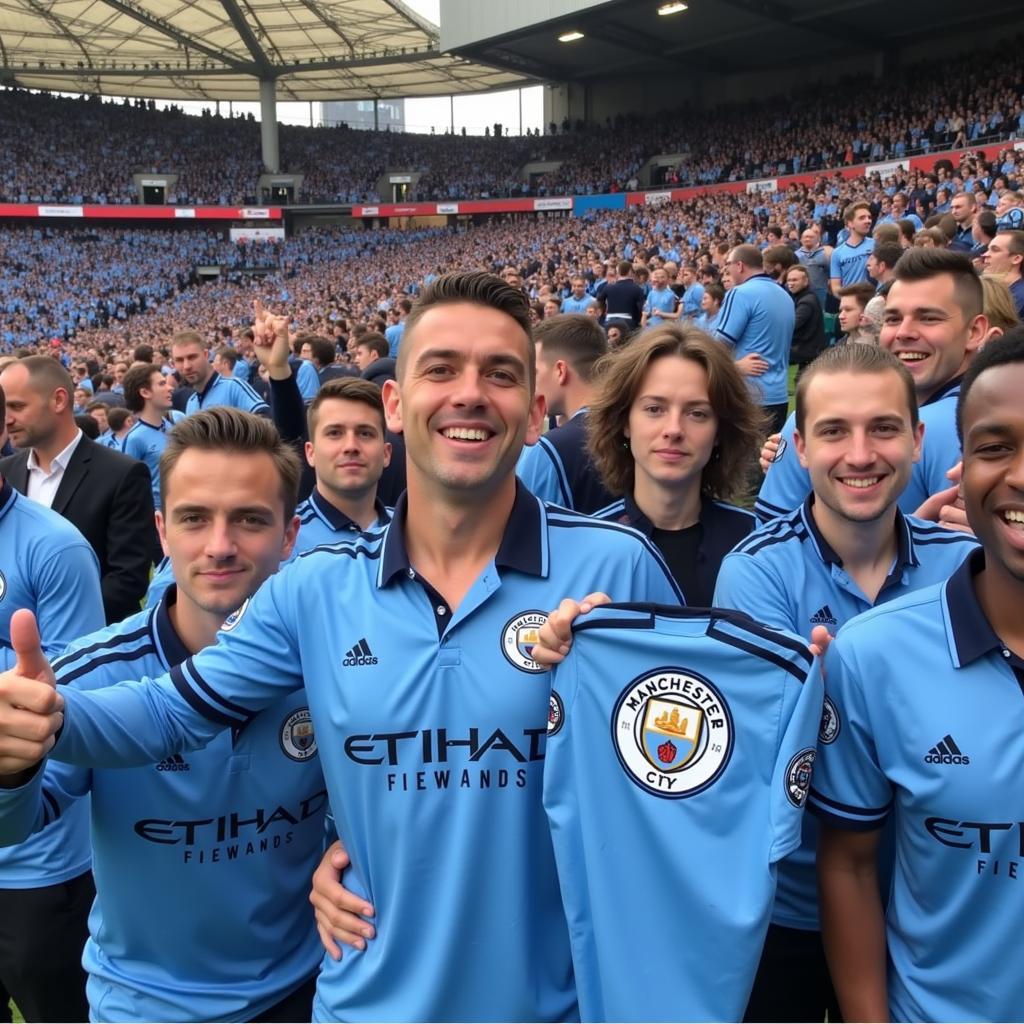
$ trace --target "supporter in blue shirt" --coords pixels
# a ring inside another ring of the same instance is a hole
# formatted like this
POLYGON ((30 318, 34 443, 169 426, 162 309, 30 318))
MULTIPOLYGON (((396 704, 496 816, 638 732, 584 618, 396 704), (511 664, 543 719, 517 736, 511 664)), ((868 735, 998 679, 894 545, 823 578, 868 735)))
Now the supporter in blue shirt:
MULTIPOLYGON (((87 808, 83 807, 61 817, 48 832, 0 851, 0 999, 13 998, 29 1020, 83 1020, 87 1011, 81 957, 93 887, 89 870, 91 859, 87 808)), ((0 669, 7 670, 19 663, 10 621, 17 609, 30 609, 45 632, 47 656, 55 657, 74 639, 102 626, 104 619, 98 562, 92 549, 73 524, 48 508, 21 495, 0 477, 0 548, 4 553, 0 578, 0 669)), ((0 388, 0 423, 5 419, 4 392, 0 388)))
POLYGON ((644 305, 642 325, 646 327, 657 326, 665 322, 678 319, 680 315, 678 300, 675 294, 669 286, 667 274, 663 268, 658 268, 652 272, 651 277, 652 286, 644 305))
POLYGON ((983 258, 986 273, 999 274, 1007 285, 1012 296, 1018 317, 1024 317, 1024 242, 1024 230, 1001 230, 991 241, 983 258))
POLYGON ((301 525, 295 548, 296 555, 319 546, 353 539, 353 534, 381 529, 391 520, 391 512, 377 497, 378 482, 391 459, 391 446, 386 440, 385 414, 379 386, 359 378, 341 378, 324 383, 308 409, 308 440, 305 444, 306 461, 315 470, 316 487, 297 510, 301 525))
POLYGON ((576 275, 571 282, 571 293, 561 302, 561 312, 566 314, 575 313, 586 313, 589 308, 595 304, 597 300, 586 292, 586 281, 582 276, 576 275))
POLYGON ((865 202, 857 202, 849 205, 844 211, 844 222, 848 233, 846 239, 834 248, 831 256, 830 285, 833 295, 837 294, 840 288, 868 280, 867 260, 874 247, 874 242, 870 235, 872 218, 869 204, 865 202))
POLYGON ((562 417, 562 422, 539 438, 535 445, 525 447, 517 465, 517 474, 530 491, 545 501, 589 515, 608 504, 612 497, 605 487, 587 449, 586 419, 598 361, 608 353, 608 343, 604 332, 593 318, 579 314, 561 314, 544 320, 534 332, 536 344, 536 385, 538 393, 544 397, 549 415, 562 417))
POLYGON ((187 402, 186 410, 188 414, 207 408, 224 405, 269 417, 269 408, 253 389, 240 381, 223 377, 213 369, 205 346, 199 335, 192 332, 183 332, 176 335, 172 341, 172 358, 176 369, 186 383, 194 389, 187 402))
POLYGON ((121 450, 146 464, 151 476, 155 509, 160 510, 160 460, 173 424, 170 418, 172 389, 170 381, 159 368, 150 364, 138 364, 130 369, 124 379, 126 407, 133 414, 134 424, 128 431, 121 446, 121 450))
MULTIPOLYGON (((265 711, 234 736, 223 734, 202 750, 129 770, 77 769, 52 762, 22 790, 3 791, 2 839, 28 824, 47 833, 53 819, 90 796, 97 895, 84 956, 92 1018, 114 1020, 250 1020, 272 1013, 274 1019, 308 1019, 320 949, 304 897, 305 882, 321 854, 326 798, 305 696, 300 689, 265 711)), ((173 435, 164 460, 164 511, 157 522, 176 580, 156 607, 77 641, 53 665, 58 684, 81 691, 107 688, 127 674, 164 674, 207 645, 292 549, 298 525, 293 513, 299 473, 298 460, 270 424, 232 409, 215 409, 188 419, 173 435)))
POLYGON ((711 281, 704 285, 701 300, 701 312, 694 320, 694 325, 714 337, 719 315, 725 296, 725 289, 716 281, 711 281))
MULTIPOLYGON (((802 463, 809 469, 813 491, 801 508, 772 522, 747 538, 723 561, 713 605, 741 610, 760 623, 821 641, 821 628, 833 633, 847 621, 874 605, 945 578, 975 546, 971 538, 933 523, 902 516, 896 505, 919 455, 922 433, 911 376, 892 355, 875 346, 852 344, 831 348, 807 368, 797 388, 797 449, 802 463)), ((817 836, 813 819, 806 819, 801 847, 779 865, 779 884, 769 937, 747 1016, 749 1021, 812 1020, 837 1017, 820 939, 814 857, 817 836), (802 979, 799 987, 792 984, 793 973, 802 979)))
POLYGON ((824 718, 809 806, 822 819, 819 864, 823 922, 839 1003, 845 1020, 1001 1020, 1015 1018, 1024 1002, 1024 977, 1014 956, 1024 902, 1018 883, 1024 803, 1019 780, 1024 769, 1020 733, 1020 703, 1024 677, 1024 634, 1020 610, 1024 601, 1024 490, 1021 477, 1024 448, 1024 340, 1017 329, 981 352, 964 378, 958 414, 964 454, 962 489, 967 517, 982 546, 946 582, 903 597, 856 619, 839 633, 826 658, 829 713, 824 718), (878 888, 877 854, 887 827, 895 847, 894 872, 885 907, 878 888))
POLYGON ((704 292, 704 287, 697 279, 696 268, 691 264, 686 264, 679 270, 679 280, 684 288, 681 299, 682 317, 689 319, 696 319, 702 311, 702 300, 704 292))
POLYGON ((795 320, 794 304, 788 292, 763 272, 762 253, 754 245, 740 245, 729 252, 725 267, 734 285, 726 294, 716 325, 716 335, 731 345, 738 367, 746 377, 755 397, 764 408, 774 429, 778 429, 785 420, 788 407, 788 374, 789 354, 795 320))

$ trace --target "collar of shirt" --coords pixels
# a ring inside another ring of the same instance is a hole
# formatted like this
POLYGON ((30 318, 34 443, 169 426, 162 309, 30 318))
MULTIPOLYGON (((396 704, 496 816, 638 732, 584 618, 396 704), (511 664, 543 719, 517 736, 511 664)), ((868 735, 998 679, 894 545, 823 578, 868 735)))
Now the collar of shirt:
MULTIPOLYGON (((362 527, 335 506, 314 487, 308 499, 320 517, 334 530, 338 532, 353 529, 362 532, 362 527)), ((374 505, 378 523, 385 524, 390 520, 387 508, 377 496, 374 505)))
POLYGON ((197 392, 200 402, 205 398, 215 384, 220 378, 220 376, 215 370, 211 375, 206 385, 201 391, 197 392))
POLYGON ((16 493, 11 485, 4 479, 0 476, 0 521, 13 506, 16 500, 16 493))
POLYGON ((52 475, 59 470, 63 472, 66 467, 83 436, 83 432, 79 429, 70 444, 51 460, 51 466, 48 472, 42 470, 37 459, 35 449, 30 449, 26 468, 31 472, 38 472, 47 477, 52 475))
POLYGON ((166 667, 170 669, 183 663, 193 653, 186 646, 174 627, 169 613, 170 607, 177 602, 176 584, 172 583, 165 591, 154 612, 151 621, 151 631, 158 651, 166 667))
MULTIPOLYGON (((722 519, 714 514, 719 507, 712 498, 702 497, 698 523, 702 528, 701 550, 707 547, 714 550, 720 533, 719 525, 722 519)), ((636 503, 631 492, 623 495, 624 515, 619 522, 641 532, 650 540, 656 527, 636 503)), ((732 547, 731 542, 727 549, 732 547)))
POLYGON ((937 391, 924 402, 920 403, 922 408, 935 403, 945 398, 958 395, 963 381, 963 375, 958 375, 948 381, 937 391))
MULTIPOLYGON (((515 500, 493 563, 498 567, 503 567, 540 577, 546 576, 548 559, 546 513, 542 503, 517 481, 515 500)), ((403 492, 398 501, 384 539, 378 583, 382 587, 388 585, 399 575, 414 577, 415 571, 410 562, 404 541, 404 534, 407 516, 407 493, 403 492)))
POLYGON ((943 586, 945 607, 949 623, 950 649, 956 668, 961 669, 994 650, 1006 659, 1007 664, 1018 673, 1024 670, 1024 658, 1019 657, 996 636, 974 589, 974 578, 985 566, 985 551, 979 548, 969 555, 943 586))
POLYGON ((998 652, 1012 668, 1019 672, 1024 670, 1024 660, 1009 650, 994 631, 978 600, 972 580, 985 568, 985 551, 979 548, 973 551, 954 574, 944 583, 944 599, 951 636, 951 652, 957 667, 963 667, 993 651, 998 652))
MULTIPOLYGON (((913 538, 906 518, 900 510, 896 507, 897 554, 883 589, 894 579, 901 578, 904 568, 918 565, 919 561, 914 550, 913 538)), ((801 507, 801 517, 822 561, 842 569, 843 564, 841 558, 822 535, 811 512, 815 497, 812 492, 801 507)))

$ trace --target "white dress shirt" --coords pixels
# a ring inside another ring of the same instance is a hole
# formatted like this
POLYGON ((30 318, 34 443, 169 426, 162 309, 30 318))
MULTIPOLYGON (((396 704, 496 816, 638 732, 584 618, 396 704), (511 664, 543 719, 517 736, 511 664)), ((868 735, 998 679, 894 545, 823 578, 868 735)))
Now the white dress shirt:
POLYGON ((28 475, 27 486, 27 497, 47 507, 51 507, 67 466, 83 435, 80 428, 68 446, 51 460, 49 472, 44 471, 39 465, 34 448, 30 451, 27 462, 28 475))

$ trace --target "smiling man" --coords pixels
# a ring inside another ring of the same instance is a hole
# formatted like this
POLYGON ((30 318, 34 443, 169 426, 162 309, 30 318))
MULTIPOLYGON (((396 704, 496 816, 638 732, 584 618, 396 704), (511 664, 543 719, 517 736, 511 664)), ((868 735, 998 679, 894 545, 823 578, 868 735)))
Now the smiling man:
POLYGON ((381 527, 391 520, 391 512, 377 497, 378 483, 391 458, 391 446, 386 440, 385 414, 379 386, 356 377, 331 380, 321 387, 309 407, 307 415, 309 441, 305 445, 305 455, 316 476, 316 487, 297 510, 301 524, 295 553, 311 550, 318 545, 352 539, 352 534, 381 527))
MULTIPOLYGON (((918 509, 927 498, 949 487, 946 474, 960 459, 960 445, 955 426, 955 409, 962 376, 985 338, 989 324, 983 312, 982 284, 968 257, 962 253, 917 247, 907 250, 896 265, 893 282, 886 297, 884 319, 878 344, 893 353, 911 374, 925 431, 921 457, 899 499, 900 508, 909 514, 918 509)), ((790 511, 802 502, 810 489, 810 481, 794 450, 795 417, 790 416, 781 432, 779 448, 767 472, 754 509, 763 522, 790 511)))
MULTIPOLYGON (((490 274, 474 272, 443 275, 425 289, 407 320, 397 371, 383 391, 388 424, 405 435, 409 486, 386 530, 309 552, 268 582, 216 642, 167 675, 94 692, 64 694, 64 725, 52 757, 82 765, 146 763, 205 744, 224 729, 244 729, 260 711, 305 684, 314 726, 332 735, 319 752, 339 833, 352 859, 345 885, 375 905, 378 935, 362 954, 323 962, 314 1009, 315 1019, 476 1019, 567 1020, 578 1015, 568 937, 541 791, 544 743, 549 719, 550 679, 530 655, 546 610, 568 593, 607 591, 623 599, 678 604, 681 596, 656 550, 635 531, 546 507, 516 482, 514 469, 525 440, 536 441, 545 409, 534 388, 535 354, 528 303, 523 293, 490 274)), ((33 767, 53 744, 39 733, 56 731, 59 696, 48 687, 41 652, 25 650, 21 672, 0 673, 0 700, 19 709, 0 732, 0 774, 33 767)))
MULTIPOLYGON (((832 633, 856 615, 907 592, 946 578, 976 545, 966 536, 902 514, 896 504, 920 455, 923 428, 919 422, 915 391, 909 372, 891 355, 878 347, 855 344, 830 348, 807 368, 797 387, 795 448, 801 463, 809 472, 813 492, 800 508, 751 534, 723 559, 713 605, 743 611, 760 623, 810 638, 817 626, 832 633)), ((780 863, 775 910, 746 1019, 753 1021, 819 1020, 836 1011, 818 931, 814 820, 805 817, 801 848, 780 863)))
POLYGON ((1024 1002, 1024 981, 1016 951, 1024 905, 1022 846, 1024 747, 1021 743, 1021 690, 1024 686, 1024 408, 1024 331, 1017 329, 987 346, 964 377, 958 412, 964 463, 961 487, 969 521, 982 545, 949 579, 860 617, 839 635, 828 654, 826 684, 833 713, 828 737, 823 735, 808 806, 823 819, 819 863, 825 945, 845 1020, 1002 1020, 1017 1017, 1024 1002), (890 822, 896 849, 894 877, 886 910, 878 896, 876 859, 883 828, 890 822))

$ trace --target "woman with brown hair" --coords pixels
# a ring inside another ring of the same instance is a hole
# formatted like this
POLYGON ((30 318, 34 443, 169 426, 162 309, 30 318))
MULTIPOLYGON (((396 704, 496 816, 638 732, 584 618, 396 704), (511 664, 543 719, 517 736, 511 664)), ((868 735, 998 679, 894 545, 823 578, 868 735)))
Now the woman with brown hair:
POLYGON ((646 332, 601 361, 596 374, 596 393, 587 413, 588 446, 607 489, 622 498, 594 515, 638 528, 658 547, 691 606, 709 606, 722 557, 758 525, 752 513, 727 503, 742 497, 765 424, 760 407, 752 401, 747 384, 726 347, 699 329, 686 324, 664 324, 646 332))

